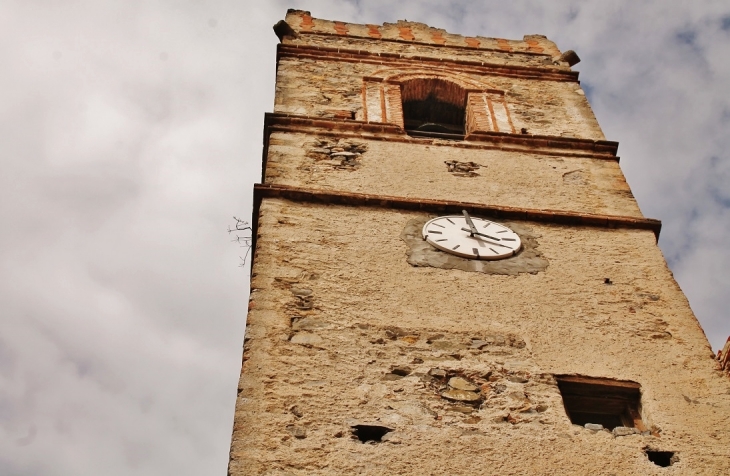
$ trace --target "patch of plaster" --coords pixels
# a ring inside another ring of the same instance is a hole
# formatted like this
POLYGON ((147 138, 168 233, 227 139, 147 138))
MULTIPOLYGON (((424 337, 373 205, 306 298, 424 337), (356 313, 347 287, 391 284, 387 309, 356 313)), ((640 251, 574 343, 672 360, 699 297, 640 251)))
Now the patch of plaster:
POLYGON ((458 269, 463 271, 478 272, 489 274, 516 275, 523 273, 535 274, 546 269, 549 263, 538 249, 537 235, 530 229, 523 224, 512 222, 501 222, 518 233, 522 241, 522 249, 515 256, 505 259, 494 261, 472 260, 452 255, 434 248, 423 239, 422 228, 432 216, 409 220, 401 234, 401 238, 408 245, 407 258, 408 263, 417 267, 433 267, 445 269, 458 269))

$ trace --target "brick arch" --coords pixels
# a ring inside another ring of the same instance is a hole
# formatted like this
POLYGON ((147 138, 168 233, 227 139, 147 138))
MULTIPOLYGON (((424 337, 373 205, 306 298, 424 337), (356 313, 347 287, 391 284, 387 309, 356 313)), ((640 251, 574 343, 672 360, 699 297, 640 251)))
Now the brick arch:
POLYGON ((423 131, 422 127, 427 127, 433 131, 438 130, 455 134, 465 134, 465 122, 468 93, 466 89, 455 83, 439 78, 427 77, 425 78, 411 78, 402 82, 400 88, 405 131, 423 131))
POLYGON ((454 104, 462 100, 465 104, 466 114, 465 136, 475 132, 498 132, 515 133, 504 92, 495 88, 490 84, 461 74, 436 69, 430 70, 421 69, 407 70, 384 69, 364 78, 362 87, 364 118, 367 122, 392 123, 404 129, 403 102, 413 95, 425 94, 418 87, 412 88, 406 86, 415 84, 427 88, 429 84, 433 86, 441 84, 439 94, 454 104))
POLYGON ((415 79, 440 79, 448 82, 453 83, 466 90, 477 90, 496 89, 494 86, 486 82, 477 80, 466 75, 436 68, 430 69, 389 69, 378 70, 370 77, 374 79, 377 78, 384 82, 395 84, 401 84, 407 81, 415 79))
POLYGON ((459 106, 464 107, 466 103, 467 90, 459 85, 455 83, 439 78, 428 77, 426 78, 411 78, 405 81, 401 82, 401 95, 403 101, 420 100, 426 99, 429 95, 433 95, 442 101, 459 106))

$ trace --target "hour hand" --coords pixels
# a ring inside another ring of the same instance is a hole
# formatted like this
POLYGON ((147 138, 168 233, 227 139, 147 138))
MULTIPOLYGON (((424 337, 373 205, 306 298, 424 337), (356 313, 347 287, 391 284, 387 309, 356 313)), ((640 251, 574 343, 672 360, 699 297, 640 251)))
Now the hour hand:
POLYGON ((497 241, 501 241, 501 239, 496 237, 491 236, 483 233, 481 233, 475 230, 471 230, 468 228, 464 227, 460 228, 464 231, 470 232, 470 233, 478 235, 497 241))
POLYGON ((466 210, 462 210, 462 212, 465 218, 465 220, 469 227, 469 229, 462 228, 463 230, 468 231, 473 234, 479 234, 476 227, 473 222, 471 218, 466 210))

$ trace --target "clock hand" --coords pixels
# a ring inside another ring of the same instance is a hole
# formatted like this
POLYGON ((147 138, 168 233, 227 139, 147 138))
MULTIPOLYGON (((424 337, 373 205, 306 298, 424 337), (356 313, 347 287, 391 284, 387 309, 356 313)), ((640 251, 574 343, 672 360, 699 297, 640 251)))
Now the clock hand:
POLYGON ((495 237, 476 231, 471 231, 467 228, 465 227, 460 228, 464 231, 467 231, 473 234, 479 235, 493 240, 500 241, 502 239, 495 237))
POLYGON ((472 236, 475 234, 479 234, 471 218, 466 210, 462 210, 462 212, 468 225, 470 229, 471 230, 464 230, 466 231, 470 231, 470 232, 472 236))
MULTIPOLYGON (((470 236, 470 238, 474 239, 478 239, 485 242, 501 247, 506 248, 510 250, 515 251, 515 249, 509 246, 504 245, 500 243, 490 240, 482 238, 480 237, 482 236, 486 236, 480 233, 476 233, 481 236, 478 238, 474 236, 470 236)), ((464 229, 464 231, 468 231, 468 229, 464 229)))

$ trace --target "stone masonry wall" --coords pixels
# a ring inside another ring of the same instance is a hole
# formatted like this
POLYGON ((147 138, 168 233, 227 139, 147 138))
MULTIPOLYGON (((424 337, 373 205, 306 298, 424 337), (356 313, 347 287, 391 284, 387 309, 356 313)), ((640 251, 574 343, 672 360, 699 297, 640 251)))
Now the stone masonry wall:
POLYGON ((556 474, 647 475, 669 474, 645 458, 644 449, 672 451, 678 456, 670 474, 715 475, 730 471, 726 442, 730 432, 730 381, 717 369, 712 351, 648 231, 572 227, 527 223, 548 266, 545 271, 509 276, 410 266, 406 260, 407 246, 400 236, 409 221, 425 214, 392 210, 315 205, 268 198, 262 205, 243 366, 231 455, 231 475, 403 474, 556 474), (642 419, 656 436, 639 434, 617 437, 606 431, 592 431, 569 423, 554 378, 555 374, 576 374, 636 381, 642 385, 642 419), (375 425, 391 430, 380 443, 362 443, 352 434, 357 425, 375 425), (473 400, 454 399, 446 382, 457 382, 473 400))
MULTIPOLYGON (((386 61, 384 65, 307 59, 283 58, 278 62, 275 112, 322 117, 348 116, 354 119, 363 120, 363 79, 378 74, 384 76, 386 72, 393 75, 410 71, 420 71, 419 67, 389 67, 386 61)), ((458 73, 462 76, 482 85, 483 89, 503 90, 514 128, 519 131, 524 127, 529 134, 546 135, 601 140, 605 138, 578 83, 574 82, 510 78, 498 76, 458 73)), ((451 70, 445 70, 449 74, 458 74, 451 70)), ((431 72, 439 70, 431 67, 431 72)))
POLYGON ((443 141, 439 144, 410 144, 353 137, 339 140, 331 136, 297 133, 275 133, 270 136, 266 183, 331 190, 421 198, 452 200, 495 205, 641 217, 641 213, 616 161, 592 158, 550 156, 537 153, 512 153, 499 150, 453 148, 453 141, 443 141), (358 151, 347 153, 343 148, 360 147, 358 151), (334 149, 343 149, 340 156, 334 149), (459 171, 469 167, 469 173, 459 171))

